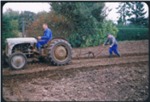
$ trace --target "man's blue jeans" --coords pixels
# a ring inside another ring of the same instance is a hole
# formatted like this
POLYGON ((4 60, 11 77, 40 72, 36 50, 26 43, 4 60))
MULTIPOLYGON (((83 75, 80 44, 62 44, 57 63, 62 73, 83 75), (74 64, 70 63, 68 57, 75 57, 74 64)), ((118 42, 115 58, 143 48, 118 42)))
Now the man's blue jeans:
POLYGON ((44 45, 48 42, 45 40, 39 40, 36 45, 36 46, 38 49, 39 51, 41 49, 42 45, 44 45))
POLYGON ((119 52, 118 51, 118 46, 119 45, 115 44, 113 46, 109 48, 109 53, 111 57, 113 52, 117 55, 120 56, 119 52))

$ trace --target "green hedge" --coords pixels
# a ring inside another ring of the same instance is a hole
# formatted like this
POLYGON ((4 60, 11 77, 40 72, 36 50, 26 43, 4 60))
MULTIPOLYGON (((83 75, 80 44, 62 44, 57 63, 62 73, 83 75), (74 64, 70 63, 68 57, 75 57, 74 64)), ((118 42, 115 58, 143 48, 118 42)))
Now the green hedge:
POLYGON ((147 28, 142 28, 128 27, 121 27, 123 28, 118 28, 119 31, 117 35, 117 39, 120 41, 127 40, 139 40, 148 39, 149 35, 149 29, 147 28))

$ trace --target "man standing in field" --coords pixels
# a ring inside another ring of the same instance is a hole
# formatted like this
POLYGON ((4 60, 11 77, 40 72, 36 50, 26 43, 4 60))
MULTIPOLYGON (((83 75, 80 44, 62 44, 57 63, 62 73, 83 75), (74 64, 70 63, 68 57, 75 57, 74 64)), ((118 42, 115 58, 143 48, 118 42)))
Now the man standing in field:
POLYGON ((109 43, 110 44, 109 51, 109 55, 110 53, 109 57, 113 57, 112 56, 113 51, 116 55, 120 57, 120 55, 118 51, 118 44, 116 39, 113 35, 109 34, 108 33, 107 39, 103 45, 104 46, 109 43))
POLYGON ((47 42, 48 44, 48 41, 52 39, 52 31, 49 29, 47 24, 45 22, 43 25, 44 32, 43 36, 38 36, 38 41, 36 45, 39 51, 40 51, 40 50, 43 44, 44 46, 47 42))

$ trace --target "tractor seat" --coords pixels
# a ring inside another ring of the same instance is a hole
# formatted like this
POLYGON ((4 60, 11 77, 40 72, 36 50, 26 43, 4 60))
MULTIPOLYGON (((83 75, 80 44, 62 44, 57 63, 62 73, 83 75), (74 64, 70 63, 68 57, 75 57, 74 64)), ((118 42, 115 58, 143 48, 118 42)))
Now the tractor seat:
POLYGON ((48 47, 48 43, 50 40, 45 44, 40 47, 43 48, 48 47))
POLYGON ((41 48, 49 47, 48 46, 48 44, 44 44, 46 45, 42 45, 41 48))

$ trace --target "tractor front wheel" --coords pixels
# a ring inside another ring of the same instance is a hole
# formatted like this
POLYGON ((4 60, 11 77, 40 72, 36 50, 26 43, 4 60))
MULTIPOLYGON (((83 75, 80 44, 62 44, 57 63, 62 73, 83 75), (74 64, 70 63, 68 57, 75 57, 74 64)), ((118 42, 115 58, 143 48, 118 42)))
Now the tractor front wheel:
POLYGON ((27 58, 24 54, 20 52, 15 52, 17 53, 13 53, 9 58, 9 64, 11 68, 17 70, 21 69, 25 67, 27 63, 27 58))

